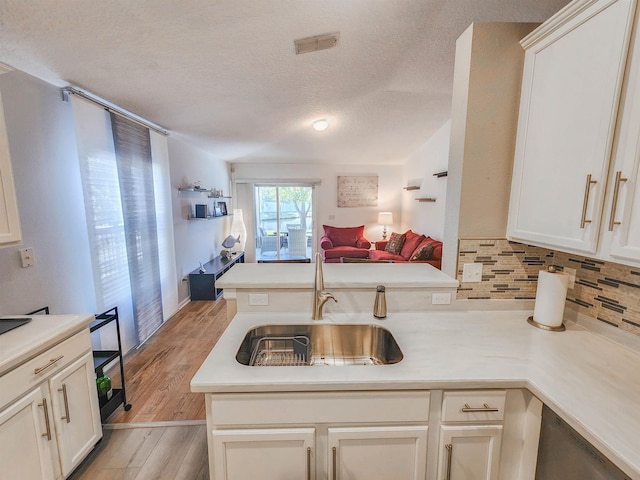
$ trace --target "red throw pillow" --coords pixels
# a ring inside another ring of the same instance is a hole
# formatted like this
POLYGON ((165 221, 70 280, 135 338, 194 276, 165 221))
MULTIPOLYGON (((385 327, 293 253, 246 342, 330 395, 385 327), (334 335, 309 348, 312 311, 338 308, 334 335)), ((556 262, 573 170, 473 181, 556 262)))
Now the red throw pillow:
POLYGON ((409 260, 412 254, 419 245, 425 240, 425 236, 414 232, 411 230, 407 230, 409 231, 405 232, 406 238, 401 251, 400 254, 405 259, 409 260))
POLYGON ((407 235, 393 232, 392 231, 389 241, 385 247, 385 251, 399 256, 401 251, 407 235))
POLYGON ((411 256, 410 261, 424 261, 429 259, 435 247, 434 243, 424 243, 419 246, 413 253, 411 256))
POLYGON ((338 227, 323 225, 325 235, 330 238, 334 247, 343 246, 356 246, 357 241, 363 236, 364 229, 364 225, 356 227, 338 227))

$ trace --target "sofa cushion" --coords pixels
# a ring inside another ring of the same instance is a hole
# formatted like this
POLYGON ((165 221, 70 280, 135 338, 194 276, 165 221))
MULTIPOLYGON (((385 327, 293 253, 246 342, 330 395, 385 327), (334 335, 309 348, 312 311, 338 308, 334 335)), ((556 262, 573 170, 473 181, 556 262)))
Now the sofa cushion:
POLYGON ((401 234, 394 232, 392 232, 389 240, 384 250, 395 255, 400 255, 406 238, 405 233, 401 234))
POLYGON ((411 254, 410 261, 420 261, 429 260, 432 254, 435 247, 434 243, 423 243, 415 249, 415 251, 411 254))
POLYGON ((324 259, 338 259, 342 257, 355 258, 369 258, 369 250, 359 248, 351 246, 340 246, 328 250, 324 250, 324 259))
MULTIPOLYGON (((338 227, 323 225, 325 236, 329 237, 334 247, 345 246, 359 246, 358 243, 363 237, 364 231, 364 225, 356 227, 338 227)), ((362 246, 359 248, 370 248, 367 246, 362 246)))
POLYGON ((402 262, 407 261, 402 256, 394 254, 384 250, 371 250, 369 253, 369 258, 372 260, 390 260, 402 262))
POLYGON ((407 260, 410 260, 413 253, 418 246, 426 239, 425 235, 418 234, 412 231, 411 229, 404 233, 406 237, 400 253, 399 254, 407 260))

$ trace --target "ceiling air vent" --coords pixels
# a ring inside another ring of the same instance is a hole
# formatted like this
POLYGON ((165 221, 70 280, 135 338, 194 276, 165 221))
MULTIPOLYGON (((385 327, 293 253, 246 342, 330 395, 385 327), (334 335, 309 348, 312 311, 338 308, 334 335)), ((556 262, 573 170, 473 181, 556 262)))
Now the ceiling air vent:
POLYGON ((294 42, 296 50, 296 54, 301 54, 313 52, 332 48, 336 46, 339 38, 339 33, 334 33, 330 34, 326 34, 295 40, 294 42))

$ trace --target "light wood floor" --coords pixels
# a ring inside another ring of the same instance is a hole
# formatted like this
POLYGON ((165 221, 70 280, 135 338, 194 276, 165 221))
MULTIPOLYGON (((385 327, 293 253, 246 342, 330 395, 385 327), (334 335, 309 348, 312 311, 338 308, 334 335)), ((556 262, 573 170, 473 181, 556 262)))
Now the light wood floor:
MULTIPOLYGON (((223 298, 217 301, 201 301, 191 302, 181 310, 171 319, 143 346, 125 359, 125 372, 127 400, 133 407, 127 412, 120 406, 106 423, 128 423, 197 420, 205 420, 204 394, 191 393, 189 386, 191 379, 228 325, 226 313, 226 303, 223 298)), ((108 372, 114 384, 119 385, 119 370, 115 368, 108 372)))
POLYGON ((103 439, 79 468, 71 476, 69 480, 209 480, 208 469, 206 431, 206 425, 198 426, 174 426, 145 428, 105 429, 103 439))

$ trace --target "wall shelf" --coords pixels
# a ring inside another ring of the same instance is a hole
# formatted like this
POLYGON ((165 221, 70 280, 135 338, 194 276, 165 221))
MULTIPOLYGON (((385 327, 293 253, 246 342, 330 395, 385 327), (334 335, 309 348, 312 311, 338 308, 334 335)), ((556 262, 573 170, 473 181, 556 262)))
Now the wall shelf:
POLYGON ((436 200, 436 198, 426 197, 420 197, 422 198, 417 198, 415 199, 419 202, 435 202, 436 200))
POLYGON ((233 214, 227 214, 223 215, 213 216, 212 215, 205 217, 197 217, 188 215, 186 219, 190 221, 193 220, 209 220, 213 219, 222 218, 233 216, 233 214))
POLYGON ((420 186, 412 185, 404 187, 403 188, 403 189, 408 191, 419 190, 420 188, 420 186))
POLYGON ((448 175, 448 171, 444 171, 442 172, 434 173, 433 176, 436 176, 438 178, 446 177, 448 175))
POLYGON ((210 189, 204 189, 188 188, 184 188, 180 187, 182 188, 178 188, 178 191, 183 192, 189 192, 206 193, 210 193, 213 191, 210 189))

